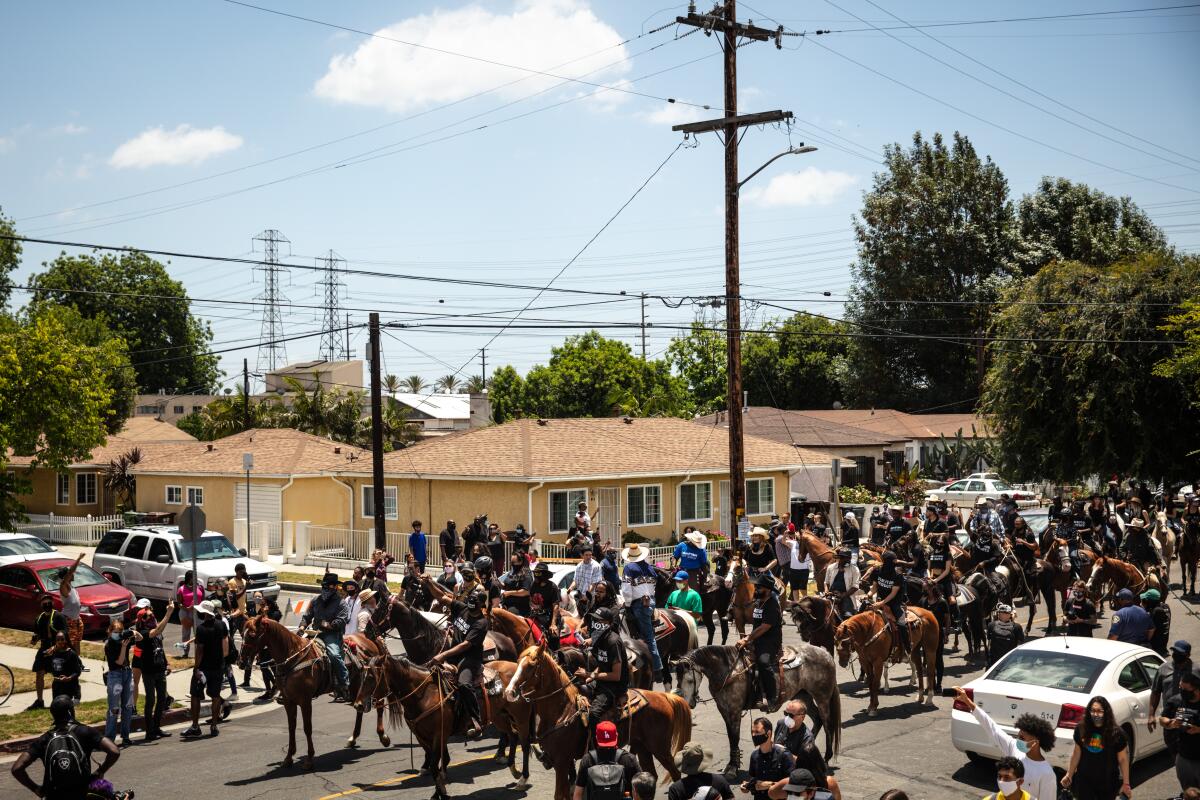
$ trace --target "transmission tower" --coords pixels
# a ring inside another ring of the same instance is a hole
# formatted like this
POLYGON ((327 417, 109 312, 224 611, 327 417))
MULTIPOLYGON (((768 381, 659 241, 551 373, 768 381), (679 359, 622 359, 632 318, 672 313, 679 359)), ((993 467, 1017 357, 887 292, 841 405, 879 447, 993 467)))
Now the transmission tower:
POLYGON ((321 279, 316 283, 315 290, 319 295, 323 295, 322 332, 319 349, 319 357, 327 361, 348 360, 346 340, 341 334, 342 322, 340 308, 340 301, 345 290, 345 284, 341 276, 347 262, 330 249, 326 256, 315 259, 316 265, 323 270, 321 279))
POLYGON ((279 262, 281 244, 290 248, 290 241, 277 230, 268 228, 253 238, 256 250, 260 248, 263 255, 263 264, 255 269, 263 273, 263 292, 256 298, 264 303, 263 308, 256 368, 263 375, 287 364, 287 359, 280 305, 287 302, 287 298, 283 296, 280 285, 281 274, 288 271, 279 262))

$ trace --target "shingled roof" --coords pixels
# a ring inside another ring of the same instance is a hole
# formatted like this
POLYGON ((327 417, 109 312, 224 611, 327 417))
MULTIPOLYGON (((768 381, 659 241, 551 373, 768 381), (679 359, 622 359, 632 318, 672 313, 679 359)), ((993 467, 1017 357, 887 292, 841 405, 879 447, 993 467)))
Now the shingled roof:
POLYGON ((974 425, 977 435, 985 437, 989 435, 984 420, 973 414, 912 414, 892 409, 869 409, 863 410, 841 409, 819 409, 797 412, 819 419, 872 431, 901 440, 925 438, 952 437, 960 430, 969 438, 974 425))
POLYGON ((252 453, 254 457, 253 474, 258 475, 309 475, 339 472, 369 470, 371 461, 369 451, 289 428, 275 429, 252 429, 212 442, 198 442, 176 443, 158 447, 144 458, 135 471, 142 473, 181 474, 243 474, 243 453, 252 453))
MULTIPOLYGON (((184 442, 196 442, 194 437, 170 423, 157 420, 151 417, 133 417, 128 419, 120 432, 109 436, 103 444, 93 449, 87 458, 69 465, 74 468, 81 467, 101 467, 136 448, 141 451, 143 458, 161 448, 184 442)), ((11 455, 8 462, 13 466, 29 466, 33 457, 11 455)))
MULTIPOLYGON (((541 420, 523 419, 481 429, 463 431, 385 455, 385 470, 388 475, 451 476, 545 480, 599 476, 627 476, 723 472, 728 470, 728 441, 726 429, 715 425, 701 426, 687 420, 672 418, 574 418, 541 420)), ((744 437, 746 471, 784 470, 829 463, 824 455, 754 436, 744 437)))
MULTIPOLYGON (((812 416, 807 411, 783 410, 768 406, 749 407, 743 415, 744 430, 746 434, 760 436, 785 444, 792 444, 804 447, 881 447, 900 439, 859 427, 831 422, 812 416)), ((729 427, 725 411, 695 419, 695 424, 706 425, 717 424, 724 428, 729 427)))

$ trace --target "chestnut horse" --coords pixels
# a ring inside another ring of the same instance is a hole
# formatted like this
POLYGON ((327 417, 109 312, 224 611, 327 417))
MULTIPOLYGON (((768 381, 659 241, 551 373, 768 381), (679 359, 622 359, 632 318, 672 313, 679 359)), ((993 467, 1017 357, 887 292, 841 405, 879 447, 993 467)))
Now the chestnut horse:
MULTIPOLYGON (((846 668, 852 652, 857 655, 868 680, 870 699, 867 713, 870 718, 876 716, 878 711, 878 697, 881 678, 886 682, 888 661, 900 661, 899 649, 893 629, 880 611, 872 609, 855 615, 838 626, 835 635, 835 644, 840 665, 846 668)), ((918 690, 918 704, 933 705, 936 655, 941 635, 938 623, 932 613, 923 608, 910 606, 907 611, 917 617, 916 625, 910 627, 911 650, 909 656, 918 690)))
POLYGON ((831 656, 834 655, 834 631, 839 622, 835 612, 834 603, 823 595, 808 595, 801 598, 791 606, 790 613, 799 633, 804 641, 827 650, 831 656))
POLYGON ((1137 595, 1149 588, 1164 589, 1155 573, 1144 574, 1136 565, 1108 556, 1101 556, 1093 565, 1091 575, 1087 582, 1088 595, 1096 602, 1101 602, 1105 599, 1112 599, 1121 589, 1129 588, 1137 595))
MULTIPOLYGON (((243 644, 241 654, 242 664, 252 664, 262 651, 266 649, 274 663, 280 702, 284 705, 289 726, 289 744, 283 766, 291 767, 296 749, 297 707, 301 711, 307 744, 307 755, 301 759, 303 768, 311 770, 314 751, 312 736, 312 700, 318 695, 330 690, 332 684, 324 652, 312 640, 295 634, 279 623, 264 617, 249 617, 245 623, 242 634, 243 644)), ((387 653, 384 648, 362 634, 352 634, 343 638, 366 660, 387 653)), ((389 748, 391 743, 384 730, 382 708, 378 713, 376 732, 382 745, 389 748)), ((354 748, 361 729, 363 712, 358 710, 353 733, 346 744, 354 748)), ((352 669, 350 675, 350 691, 355 693, 362 678, 359 670, 352 669)))
POLYGON ((746 633, 746 627, 751 623, 752 619, 754 596, 754 582, 749 577, 748 567, 740 557, 735 556, 730 563, 729 572, 732 594, 729 606, 730 613, 738 632, 739 637, 744 637, 746 633))
POLYGON ((796 537, 799 544, 797 557, 800 561, 804 561, 806 557, 811 556, 813 564, 813 572, 817 593, 823 593, 825 589, 824 584, 825 576, 828 568, 836 559, 836 552, 824 542, 813 534, 805 532, 798 532, 796 537))
MULTIPOLYGON (((536 738, 556 776, 554 800, 571 800, 571 779, 577 762, 585 753, 589 737, 586 711, 579 691, 543 646, 529 647, 522 653, 505 693, 509 702, 523 700, 531 705, 538 727, 536 738)), ((655 774, 653 761, 657 759, 673 780, 680 780, 680 775, 673 758, 692 737, 691 711, 686 701, 674 694, 652 691, 640 691, 647 703, 631 716, 617 723, 619 742, 637 756, 643 770, 655 774)))

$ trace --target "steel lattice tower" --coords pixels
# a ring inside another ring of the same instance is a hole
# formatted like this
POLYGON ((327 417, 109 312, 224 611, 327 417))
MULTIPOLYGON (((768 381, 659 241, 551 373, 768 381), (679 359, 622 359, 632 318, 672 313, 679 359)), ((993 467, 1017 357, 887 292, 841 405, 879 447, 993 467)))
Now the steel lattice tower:
POLYGON ((321 322, 322 331, 319 349, 319 357, 328 361, 347 360, 346 338, 342 336, 342 322, 340 308, 340 299, 346 287, 341 277, 346 262, 332 250, 328 250, 327 256, 315 259, 317 266, 323 268, 322 278, 317 283, 315 289, 317 293, 323 295, 323 314, 321 322))
POLYGON ((290 241, 277 230, 268 228, 255 237, 252 242, 262 247, 263 264, 256 268, 263 273, 264 290, 256 299, 264 302, 256 366, 256 371, 263 375, 287 364, 287 358, 280 305, 287 302, 280 289, 280 276, 288 270, 279 264, 280 245, 290 245, 290 241))

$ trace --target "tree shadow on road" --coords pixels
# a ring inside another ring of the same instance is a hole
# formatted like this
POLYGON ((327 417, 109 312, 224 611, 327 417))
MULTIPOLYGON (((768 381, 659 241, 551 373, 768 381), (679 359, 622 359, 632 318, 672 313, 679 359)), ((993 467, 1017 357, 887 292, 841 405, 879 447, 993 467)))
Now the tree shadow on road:
MULTIPOLYGON (((447 784, 456 800, 480 800, 497 797, 502 793, 514 797, 524 796, 534 788, 521 792, 511 788, 515 780, 504 786, 481 787, 470 793, 463 793, 463 789, 479 778, 495 775, 502 771, 505 776, 512 778, 507 768, 499 765, 490 758, 482 757, 464 764, 451 765, 447 774, 447 784)), ((401 788, 415 792, 420 789, 427 789, 432 793, 434 785, 432 776, 417 776, 409 772, 403 779, 369 784, 357 783, 352 785, 363 793, 379 791, 394 792, 401 788)), ((549 776, 553 781, 553 771, 545 772, 538 770, 536 774, 540 776, 549 776)), ((542 786, 542 792, 546 793, 547 786, 542 786)))
POLYGON ((260 775, 247 779, 228 781, 225 786, 243 786, 252 785, 277 778, 290 777, 311 773, 320 773, 337 772, 375 755, 399 749, 407 749, 407 745, 395 745, 390 748, 369 748, 361 747, 353 749, 345 748, 325 753, 319 753, 314 756, 312 770, 305 770, 299 763, 299 757, 292 767, 283 767, 282 759, 269 765, 269 769, 260 775))

